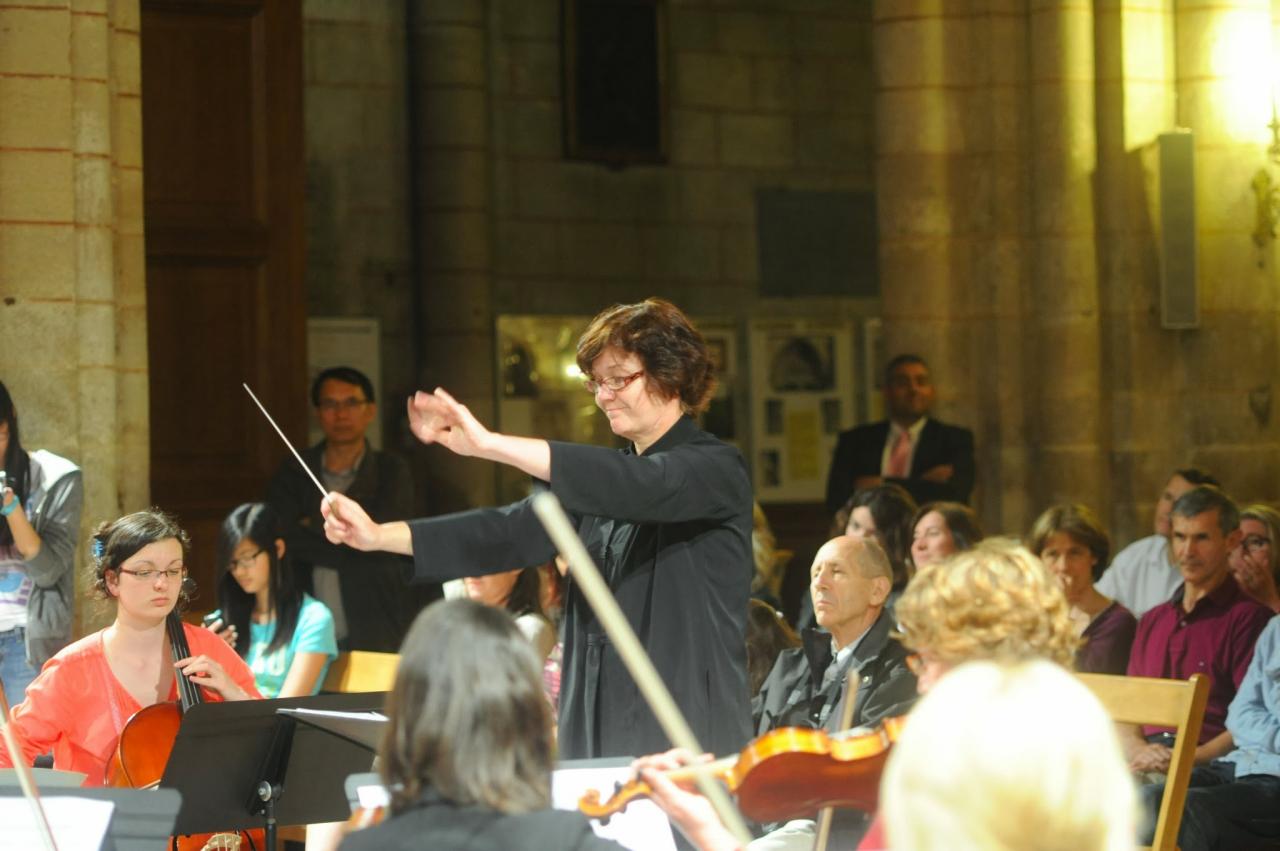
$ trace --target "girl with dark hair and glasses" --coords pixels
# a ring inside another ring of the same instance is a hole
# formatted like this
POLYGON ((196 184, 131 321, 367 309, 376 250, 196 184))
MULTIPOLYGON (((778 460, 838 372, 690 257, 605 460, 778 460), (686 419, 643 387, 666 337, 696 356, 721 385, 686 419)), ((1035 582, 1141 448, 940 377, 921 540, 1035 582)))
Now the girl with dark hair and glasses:
MULTIPOLYGON (((260 699, 250 668, 221 640, 205 628, 183 624, 191 655, 174 662, 166 629, 166 618, 185 598, 187 535, 169 515, 151 508, 99 525, 91 538, 91 584, 98 598, 115 603, 114 623, 75 642, 56 654, 27 689, 26 699, 9 714, 28 763, 38 755, 53 750, 54 768, 85 773, 84 786, 103 785, 122 730, 135 713, 151 704, 177 700, 177 673, 185 674, 210 701, 260 699)), ((12 766, 8 752, 0 749, 0 767, 12 766)))
POLYGON ((43 664, 71 639, 74 560, 83 500, 82 475, 75 463, 45 450, 27 451, 22 447, 17 409, 5 385, 0 382, 0 681, 10 706, 22 701, 25 689, 43 664))
POLYGON ((259 691, 268 698, 306 696, 318 693, 328 668, 338 654, 333 616, 326 606, 300 589, 288 559, 280 520, 266 503, 245 503, 233 510, 223 522, 219 537, 217 557, 222 572, 218 584, 219 609, 208 616, 214 620, 209 627, 221 635, 252 668, 259 691))

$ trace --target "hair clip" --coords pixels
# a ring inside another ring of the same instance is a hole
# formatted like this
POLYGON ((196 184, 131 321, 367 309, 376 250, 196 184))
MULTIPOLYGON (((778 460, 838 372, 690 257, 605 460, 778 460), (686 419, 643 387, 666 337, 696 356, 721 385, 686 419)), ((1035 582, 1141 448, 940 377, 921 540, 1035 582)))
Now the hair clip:
POLYGON ((101 538, 96 537, 92 538, 91 551, 92 556, 96 559, 101 559, 105 554, 105 543, 101 538))

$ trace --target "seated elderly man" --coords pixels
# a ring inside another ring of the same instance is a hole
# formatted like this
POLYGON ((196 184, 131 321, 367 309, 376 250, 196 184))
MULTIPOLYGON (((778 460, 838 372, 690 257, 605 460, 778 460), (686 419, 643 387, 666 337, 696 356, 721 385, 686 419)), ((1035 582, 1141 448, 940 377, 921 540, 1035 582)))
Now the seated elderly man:
MULTIPOLYGON (((1009 664, 1044 658, 1070 670, 1079 641, 1069 615, 1070 607, 1057 581, 1029 551, 1006 540, 990 539, 941 563, 926 566, 912 579, 894 609, 904 645, 914 651, 919 693, 925 693, 948 671, 970 660, 988 660, 1009 664)), ((685 757, 676 750, 639 761, 642 776, 654 790, 654 797, 699 849, 706 851, 738 848, 736 841, 720 824, 705 799, 681 789, 656 770, 680 763, 685 757)), ((886 848, 882 834, 874 824, 859 848, 886 848)), ((831 848, 848 847, 833 841, 831 848)))
MULTIPOLYGON (((802 647, 782 651, 752 704, 757 736, 783 726, 821 727, 835 733, 841 726, 848 674, 856 671, 858 683, 851 726, 872 726, 885 718, 905 714, 916 698, 916 682, 907 664, 907 651, 890 634, 893 618, 883 610, 892 585, 893 570, 883 549, 874 539, 843 536, 830 540, 819 549, 812 566, 810 591, 818 629, 804 629, 802 647)), ((816 826, 810 818, 788 823, 751 844, 752 851, 780 851, 811 848, 816 826)), ((854 844, 866 829, 867 819, 863 813, 842 812, 833 827, 836 847, 854 844)))

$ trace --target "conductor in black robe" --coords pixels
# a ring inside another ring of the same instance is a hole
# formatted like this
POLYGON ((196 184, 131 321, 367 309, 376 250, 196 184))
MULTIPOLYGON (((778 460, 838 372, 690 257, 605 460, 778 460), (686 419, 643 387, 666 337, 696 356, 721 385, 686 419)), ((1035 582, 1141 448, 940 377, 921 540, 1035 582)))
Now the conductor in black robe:
MULTIPOLYGON (((614 433, 630 442, 622 451, 490 433, 443 390, 416 394, 408 406, 413 433, 426 443, 440 443, 454 452, 516 466, 560 499, 625 615, 703 747, 713 753, 735 753, 752 735, 744 637, 751 575, 752 492, 741 453, 698 428, 691 416, 704 407, 714 387, 713 369, 704 340, 681 311, 667 301, 652 299, 638 304, 613 306, 596 317, 578 343, 577 362, 614 433)), ((556 550, 526 501, 435 518, 376 524, 350 499, 333 493, 323 507, 329 539, 365 550, 380 549, 413 555, 413 579, 434 582, 537 565, 552 559, 556 550)), ((567 584, 558 743, 562 758, 640 755, 667 749, 669 742, 570 573, 567 584)))

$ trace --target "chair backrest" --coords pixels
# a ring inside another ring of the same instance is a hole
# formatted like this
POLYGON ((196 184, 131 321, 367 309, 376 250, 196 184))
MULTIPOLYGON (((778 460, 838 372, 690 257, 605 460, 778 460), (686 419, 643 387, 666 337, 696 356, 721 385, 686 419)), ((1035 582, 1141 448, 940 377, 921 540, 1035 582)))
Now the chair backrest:
POLYGON ((1096 674, 1078 674, 1080 680, 1095 694, 1115 721, 1125 723, 1174 727, 1176 732, 1166 784, 1156 824, 1152 848, 1170 851, 1175 849, 1189 781, 1209 690, 1209 681, 1203 674, 1194 674, 1189 680, 1178 680, 1096 674))
POLYGON ((399 654, 365 651, 342 652, 330 667, 322 686, 322 691, 350 693, 389 691, 393 687, 399 660, 399 654))

